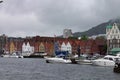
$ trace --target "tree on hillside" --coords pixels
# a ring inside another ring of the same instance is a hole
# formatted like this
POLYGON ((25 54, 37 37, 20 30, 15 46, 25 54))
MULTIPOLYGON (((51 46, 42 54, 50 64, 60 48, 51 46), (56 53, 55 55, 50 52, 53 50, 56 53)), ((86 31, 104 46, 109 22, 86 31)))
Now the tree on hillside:
POLYGON ((81 38, 81 40, 88 40, 88 36, 84 35, 82 35, 81 38))
POLYGON ((79 39, 76 37, 68 37, 68 39, 79 39))
POLYGON ((100 36, 96 37, 96 39, 101 39, 106 40, 105 36, 100 36))

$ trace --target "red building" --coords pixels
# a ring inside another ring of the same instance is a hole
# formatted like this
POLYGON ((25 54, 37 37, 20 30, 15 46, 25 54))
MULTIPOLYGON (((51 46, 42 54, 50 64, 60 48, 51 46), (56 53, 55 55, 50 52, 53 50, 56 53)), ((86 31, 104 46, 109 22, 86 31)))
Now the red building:
POLYGON ((74 54, 78 53, 78 48, 80 48, 80 53, 94 54, 95 53, 103 54, 105 53, 104 48, 104 47, 106 43, 106 41, 104 40, 98 40, 100 39, 92 40, 94 39, 85 40, 69 39, 64 38, 50 37, 45 37, 35 36, 35 37, 19 38, 11 38, 7 40, 6 44, 4 49, 10 53, 13 51, 14 52, 22 52, 22 47, 23 43, 25 43, 29 42, 31 47, 32 45, 34 48, 34 52, 37 53, 35 52, 40 53, 48 53, 48 55, 53 55, 54 53, 54 42, 59 42, 60 46, 63 42, 67 43, 69 42, 71 44, 72 48, 72 54, 74 54), (12 47, 11 45, 12 43, 12 47))

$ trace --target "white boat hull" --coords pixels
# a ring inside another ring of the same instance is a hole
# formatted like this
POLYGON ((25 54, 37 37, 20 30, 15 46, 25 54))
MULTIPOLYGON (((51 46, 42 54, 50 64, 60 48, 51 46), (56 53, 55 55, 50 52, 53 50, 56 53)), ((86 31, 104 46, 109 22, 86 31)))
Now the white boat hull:
POLYGON ((98 60, 93 60, 91 61, 93 65, 102 66, 114 66, 115 64, 115 62, 113 61, 101 59, 96 59, 98 60))
POLYGON ((9 55, 3 55, 4 58, 23 58, 23 56, 19 56, 9 55))
POLYGON ((84 59, 86 60, 78 60, 77 63, 80 64, 92 64, 91 61, 92 60, 88 60, 84 59))
POLYGON ((71 63, 71 60, 67 59, 59 58, 45 58, 47 63, 71 63))

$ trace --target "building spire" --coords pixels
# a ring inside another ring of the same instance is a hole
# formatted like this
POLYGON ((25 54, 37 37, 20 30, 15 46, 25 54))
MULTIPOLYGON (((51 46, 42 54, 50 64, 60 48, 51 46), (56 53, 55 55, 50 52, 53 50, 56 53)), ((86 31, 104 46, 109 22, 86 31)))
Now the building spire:
POLYGON ((117 23, 114 23, 113 26, 117 26, 117 23))

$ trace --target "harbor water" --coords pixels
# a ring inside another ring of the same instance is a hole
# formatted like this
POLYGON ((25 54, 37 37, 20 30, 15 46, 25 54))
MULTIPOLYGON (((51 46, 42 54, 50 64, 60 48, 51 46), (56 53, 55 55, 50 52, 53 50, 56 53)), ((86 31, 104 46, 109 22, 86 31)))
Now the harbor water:
POLYGON ((44 59, 40 59, 26 58, 0 58, 0 80, 120 80, 120 74, 117 74, 113 72, 113 67, 103 67, 88 65, 72 64, 54 64, 46 63, 44 59))

